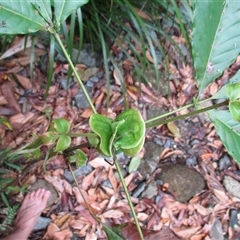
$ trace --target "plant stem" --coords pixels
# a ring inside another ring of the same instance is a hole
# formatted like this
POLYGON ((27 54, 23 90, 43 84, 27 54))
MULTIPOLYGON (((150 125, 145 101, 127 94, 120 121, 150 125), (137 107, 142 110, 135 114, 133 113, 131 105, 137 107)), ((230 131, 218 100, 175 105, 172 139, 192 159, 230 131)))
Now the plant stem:
MULTIPOLYGON (((175 121, 191 116, 204 112, 208 111, 212 109, 218 108, 219 107, 224 106, 228 104, 229 100, 225 100, 227 101, 224 101, 220 103, 204 108, 193 111, 186 114, 171 118, 160 121, 159 121, 156 123, 149 123, 149 121, 146 125, 146 128, 156 127, 157 126, 171 122, 175 121)), ((172 111, 171 114, 173 113, 172 111)))
POLYGON ((120 167, 117 160, 116 159, 115 164, 116 168, 119 175, 120 180, 122 184, 123 188, 127 198, 128 203, 130 207, 134 220, 141 240, 144 240, 143 234, 142 233, 141 228, 138 221, 135 210, 134 211, 134 207, 133 205, 126 185, 122 174, 121 171, 120 167))
POLYGON ((59 36, 58 33, 55 32, 53 33, 63 52, 66 58, 74 73, 76 77, 76 78, 80 85, 86 98, 87 98, 87 100, 91 108, 94 113, 98 113, 97 112, 87 92, 85 87, 74 66, 71 59, 70 58, 64 46, 63 45, 59 36))
MULTIPOLYGON (((147 120, 144 122, 147 124, 149 123, 157 120, 168 116, 180 111, 181 111, 190 107, 192 107, 196 105, 195 103, 191 103, 191 104, 186 105, 182 107, 167 113, 161 115, 147 120)), ((212 99, 206 99, 201 101, 200 101, 196 104, 201 104, 210 100, 212 99)))

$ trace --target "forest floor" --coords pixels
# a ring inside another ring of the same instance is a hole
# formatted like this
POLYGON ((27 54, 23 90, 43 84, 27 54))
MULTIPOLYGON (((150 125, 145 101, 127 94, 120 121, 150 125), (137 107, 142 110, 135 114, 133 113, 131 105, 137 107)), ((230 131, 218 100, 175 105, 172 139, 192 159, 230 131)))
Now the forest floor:
MULTIPOLYGON (((146 130, 146 143, 138 156, 143 160, 137 171, 129 173, 129 158, 119 154, 118 160, 122 168, 127 185, 146 239, 178 239, 205 240, 236 239, 240 238, 239 212, 240 192, 240 172, 238 166, 226 151, 206 114, 200 114, 166 125, 162 125, 146 130), (193 186, 193 190, 185 197, 186 187, 193 186), (169 170, 171 165, 180 166, 177 170, 169 170), (161 176, 161 173, 170 171, 170 176, 161 176), (182 170, 181 166, 185 166, 187 170, 182 170), (176 181, 181 185, 174 185, 176 181)), ((68 84, 67 79, 68 64, 56 60, 54 67, 54 75, 47 99, 44 102, 47 74, 47 58, 43 57, 47 51, 39 42, 35 48, 36 56, 32 83, 29 76, 30 49, 14 54, 13 48, 11 56, 0 68, 0 115, 5 117, 14 130, 9 130, 8 125, 0 124, 1 148, 18 148, 32 141, 36 135, 45 133, 53 119, 64 118, 70 122, 72 132, 90 132, 88 121, 92 111, 88 105, 78 84, 73 78, 68 84)), ((161 80, 158 92, 152 69, 146 69, 150 84, 137 82, 133 67, 129 60, 123 57, 120 49, 113 45, 111 49, 118 60, 124 74, 125 94, 122 94, 121 81, 115 69, 111 68, 110 76, 111 80, 109 106, 107 111, 107 91, 105 73, 100 61, 94 64, 80 62, 75 66, 83 79, 98 113, 114 118, 124 110, 125 106, 139 110, 145 120, 157 115, 174 110, 192 102, 197 90, 191 65, 187 60, 184 64, 172 47, 168 54, 176 55, 175 60, 169 64, 170 75, 168 80, 161 80)), ((29 239, 107 239, 102 226, 91 216, 71 176, 65 155, 59 154, 48 162, 46 167, 47 171, 43 170, 44 157, 34 161, 26 158, 19 159, 17 164, 23 168, 21 174, 9 169, 8 177, 15 178, 14 184, 21 186, 26 185, 30 190, 42 187, 49 189, 52 194, 48 207, 41 217, 47 224, 36 228, 29 239)), ((125 239, 139 239, 133 220, 129 213, 130 210, 114 167, 109 164, 93 148, 83 147, 82 149, 87 156, 87 165, 79 169, 74 168, 76 176, 82 192, 94 213, 104 223, 111 227, 127 223, 120 232, 125 239)), ((239 58, 218 80, 209 86, 201 97, 208 97, 217 92, 226 81, 239 67, 239 58)), ((11 205, 17 201, 22 202, 23 193, 16 192, 8 196, 11 205)), ((78 137, 72 141, 72 146, 86 143, 86 138, 78 137)), ((181 116, 192 110, 186 109, 176 114, 181 116)), ((24 44, 23 39, 17 37, 15 44, 24 44)), ((175 37, 178 44, 184 44, 184 39, 175 37)), ((48 150, 45 145, 41 150, 43 154, 48 150)), ((4 219, 4 212, 0 210, 0 214, 4 219)), ((152 57, 147 53, 150 63, 152 57)))

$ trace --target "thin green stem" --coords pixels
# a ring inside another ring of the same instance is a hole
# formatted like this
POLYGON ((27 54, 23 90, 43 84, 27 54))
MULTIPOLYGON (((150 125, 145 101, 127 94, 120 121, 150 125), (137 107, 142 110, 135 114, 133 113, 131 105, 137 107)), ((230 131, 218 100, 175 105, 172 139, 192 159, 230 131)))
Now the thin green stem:
POLYGON ((175 121, 191 116, 204 112, 208 111, 212 109, 218 108, 222 106, 224 106, 228 104, 228 100, 225 101, 205 108, 204 108, 193 111, 186 114, 171 118, 160 121, 159 121, 156 123, 148 123, 146 124, 146 128, 149 128, 158 126, 162 124, 164 124, 175 121))
POLYGON ((72 61, 69 56, 64 46, 63 45, 61 40, 58 34, 58 33, 55 32, 53 33, 63 52, 66 58, 74 73, 76 77, 76 78, 80 85, 83 91, 86 98, 87 98, 87 102, 88 101, 91 108, 94 113, 98 113, 97 112, 87 92, 82 81, 77 72, 74 66, 72 61))
POLYGON ((121 182, 125 193, 127 198, 128 203, 130 207, 134 220, 141 240, 144 240, 143 234, 142 233, 141 228, 138 221, 136 213, 134 209, 134 207, 131 200, 127 187, 124 180, 123 176, 121 172, 120 165, 119 167, 118 161, 115 161, 115 165, 121 182))
POLYGON ((97 134, 93 133, 68 133, 67 135, 70 137, 82 137, 80 136, 87 137, 97 137, 97 134))
MULTIPOLYGON (((186 105, 182 107, 167 113, 161 115, 147 120, 146 119, 145 123, 148 124, 151 122, 153 122, 162 118, 166 117, 175 113, 181 111, 190 107, 192 107, 196 105, 195 103, 191 103, 191 104, 186 105)), ((196 104, 201 104, 210 100, 212 99, 206 99, 201 101, 200 101, 196 104)))

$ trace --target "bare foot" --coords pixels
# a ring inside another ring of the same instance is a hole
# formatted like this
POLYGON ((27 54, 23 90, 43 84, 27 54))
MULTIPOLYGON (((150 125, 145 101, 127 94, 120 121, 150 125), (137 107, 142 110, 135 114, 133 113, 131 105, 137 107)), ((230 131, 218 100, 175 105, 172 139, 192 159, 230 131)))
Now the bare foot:
POLYGON ((14 232, 2 240, 17 240, 15 239, 27 240, 27 239, 31 232, 38 218, 41 214, 44 209, 46 208, 47 202, 50 196, 50 191, 41 188, 37 190, 27 194, 25 197, 19 210, 16 218, 14 224, 14 232))

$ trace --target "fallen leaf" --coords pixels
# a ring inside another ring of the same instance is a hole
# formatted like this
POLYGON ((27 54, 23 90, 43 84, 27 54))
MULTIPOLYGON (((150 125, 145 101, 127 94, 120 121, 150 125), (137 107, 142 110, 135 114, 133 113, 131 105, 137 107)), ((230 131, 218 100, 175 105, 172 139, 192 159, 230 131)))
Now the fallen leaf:
POLYGON ((10 81, 6 81, 2 84, 1 89, 2 94, 8 103, 16 112, 16 113, 20 113, 21 111, 20 105, 19 104, 16 98, 15 93, 15 88, 11 82, 10 81))

